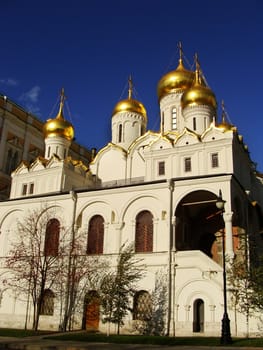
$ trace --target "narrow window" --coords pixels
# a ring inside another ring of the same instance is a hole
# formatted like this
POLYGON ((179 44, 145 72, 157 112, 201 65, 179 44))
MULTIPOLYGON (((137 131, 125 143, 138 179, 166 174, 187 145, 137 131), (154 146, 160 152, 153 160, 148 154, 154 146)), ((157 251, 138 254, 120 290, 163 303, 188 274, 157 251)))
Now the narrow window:
POLYGON ((184 160, 185 172, 190 172, 191 170, 191 158, 189 157, 190 158, 185 158, 184 160))
POLYGON ((219 165, 218 153, 212 153, 211 156, 211 162, 212 168, 217 168, 219 165))
POLYGON ((194 117, 193 120, 193 130, 196 130, 196 117, 194 117))
POLYGON ((172 130, 178 129, 177 128, 177 111, 176 107, 173 107, 172 110, 172 130))
POLYGON ((11 173, 12 169, 12 164, 13 154, 12 149, 9 149, 7 153, 6 166, 6 173, 9 174, 11 173))
POLYGON ((64 147, 64 160, 66 157, 66 149, 64 147))
POLYGON ((34 183, 30 183, 29 188, 29 194, 33 194, 34 190, 34 183))
POLYGON ((135 243, 135 251, 138 252, 152 252, 153 250, 153 215, 148 211, 145 210, 141 212, 136 216, 136 222, 135 243))
POLYGON ((118 130, 118 142, 122 142, 122 124, 120 124, 118 130))
POLYGON ((40 315, 44 315, 51 316, 54 314, 54 293, 49 289, 47 289, 44 291, 43 298, 40 310, 40 315))
POLYGON ((47 155, 49 159, 50 155, 50 151, 51 149, 49 145, 48 150, 48 155, 47 155))
POLYGON ((207 119, 208 118, 204 117, 204 129, 208 128, 207 127, 207 119))
POLYGON ((11 171, 15 170, 18 164, 18 152, 16 151, 13 155, 12 163, 11 167, 11 171))
POLYGON ((102 254, 103 252, 104 236, 104 221, 103 217, 99 215, 94 215, 91 219, 89 223, 88 234, 87 250, 87 254, 102 254))
POLYGON ((164 131, 164 112, 162 112, 161 117, 161 133, 165 132, 164 131))
POLYGON ((59 243, 60 223, 57 219, 53 218, 48 221, 46 228, 45 242, 44 251, 44 255, 47 256, 57 256, 58 254, 59 243))
POLYGON ((165 163, 164 161, 160 161, 158 164, 158 175, 165 175, 165 163))
POLYGON ((22 187, 22 195, 26 195, 27 193, 27 184, 23 184, 22 187))
POLYGON ((56 155, 58 155, 58 146, 56 146, 56 155))

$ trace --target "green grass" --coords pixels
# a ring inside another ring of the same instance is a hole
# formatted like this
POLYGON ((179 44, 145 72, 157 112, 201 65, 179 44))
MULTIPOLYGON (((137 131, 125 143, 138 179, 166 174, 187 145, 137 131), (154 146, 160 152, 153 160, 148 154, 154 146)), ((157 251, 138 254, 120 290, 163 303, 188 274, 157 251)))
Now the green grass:
MULTIPOLYGON (((175 337, 153 336, 126 335, 113 335, 107 336, 103 334, 92 334, 85 332, 73 333, 69 333, 61 335, 58 335, 54 337, 50 336, 44 337, 49 339, 78 341, 85 342, 104 342, 113 343, 140 344, 163 345, 170 345, 177 346, 175 345, 198 346, 220 346, 220 339, 216 337, 175 337)), ((249 347, 263 347, 263 338, 253 338, 249 339, 239 338, 234 338, 233 341, 232 346, 249 347)))
POLYGON ((45 335, 49 334, 49 336, 51 332, 43 331, 26 330, 22 329, 14 329, 0 328, 0 336, 5 337, 16 337, 21 338, 40 335, 45 335))
MULTIPOLYGON (((38 331, 17 329, 8 329, 0 328, 0 336, 24 338, 34 336, 43 335, 45 339, 53 339, 66 341, 95 342, 138 344, 161 345, 169 345, 174 346, 178 345, 193 346, 220 346, 220 339, 217 337, 176 337, 154 336, 126 335, 114 335, 106 336, 105 334, 95 333, 90 333, 83 331, 75 332, 71 332, 60 334, 57 332, 38 331)), ((263 347, 263 338, 233 338, 232 347, 263 347)))

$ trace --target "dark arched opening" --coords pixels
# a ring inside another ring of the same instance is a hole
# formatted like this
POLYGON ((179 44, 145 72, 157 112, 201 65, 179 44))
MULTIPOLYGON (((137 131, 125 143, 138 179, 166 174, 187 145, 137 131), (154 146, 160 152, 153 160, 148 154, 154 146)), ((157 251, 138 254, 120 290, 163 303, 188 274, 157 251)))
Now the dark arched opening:
POLYGON ((198 299, 194 301, 193 308, 193 332, 204 332, 204 303, 202 299, 198 299))
POLYGON ((213 259, 217 261, 217 246, 215 233, 224 227, 221 212, 218 211, 216 204, 217 196, 209 191, 199 190, 190 193, 181 200, 175 212, 176 218, 176 250, 200 250, 213 259))

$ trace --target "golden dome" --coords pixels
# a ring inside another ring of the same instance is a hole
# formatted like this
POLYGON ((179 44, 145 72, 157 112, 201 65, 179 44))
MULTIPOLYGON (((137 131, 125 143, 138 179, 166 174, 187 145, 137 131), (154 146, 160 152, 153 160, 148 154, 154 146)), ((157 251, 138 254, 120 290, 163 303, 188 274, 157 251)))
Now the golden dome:
POLYGON ((132 98, 132 81, 130 77, 128 83, 129 83, 128 98, 120 101, 116 104, 113 110, 112 115, 112 116, 120 112, 133 112, 137 113, 141 115, 145 118, 147 119, 147 115, 146 110, 143 104, 140 102, 132 98))
POLYGON ((183 91, 191 87, 193 83, 194 79, 194 72, 190 71, 186 69, 185 68, 182 61, 182 57, 181 59, 180 57, 178 67, 174 70, 168 73, 162 77, 158 83, 157 89, 157 93, 158 97, 159 100, 166 95, 177 91, 183 91))
POLYGON ((128 99, 122 100, 117 103, 113 110, 112 115, 113 115, 119 112, 126 112, 130 111, 131 112, 135 112, 142 115, 142 116, 146 117, 146 110, 142 103, 139 102, 139 101, 129 98, 128 99))
POLYGON ((214 94, 211 89, 204 85, 204 82, 202 82, 199 73, 199 69, 196 69, 195 77, 195 81, 193 87, 186 91, 183 95, 181 101, 182 108, 184 108, 188 106, 203 105, 207 105, 213 107, 215 110, 217 106, 216 98, 214 94))
POLYGON ((60 106, 59 111, 55 119, 48 119, 46 123, 44 124, 43 129, 44 137, 46 138, 51 137, 55 137, 59 136, 64 138, 68 140, 72 140, 74 137, 74 129, 71 123, 65 120, 63 114, 63 109, 65 97, 64 95, 64 91, 62 88, 60 106))
POLYGON ((225 110, 225 108, 224 101, 221 102, 222 114, 222 118, 221 122, 217 124, 217 127, 224 130, 225 131, 231 130, 234 131, 236 130, 236 127, 229 122, 228 123, 227 114, 225 110))

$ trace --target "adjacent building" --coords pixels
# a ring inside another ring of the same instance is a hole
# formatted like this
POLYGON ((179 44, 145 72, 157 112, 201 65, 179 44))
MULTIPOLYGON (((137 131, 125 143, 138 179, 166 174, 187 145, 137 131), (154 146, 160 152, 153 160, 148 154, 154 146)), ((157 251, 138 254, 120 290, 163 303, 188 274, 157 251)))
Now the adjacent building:
MULTIPOLYGON (((3 94, 0 94, 0 200, 7 199, 10 193, 11 177, 12 170, 15 170, 22 160, 30 164, 39 156, 44 156, 44 150, 43 127, 44 123, 38 118, 13 101, 3 94)), ((91 151, 84 147, 73 141, 71 145, 69 153, 75 160, 80 160, 87 165, 91 159, 91 151)))

